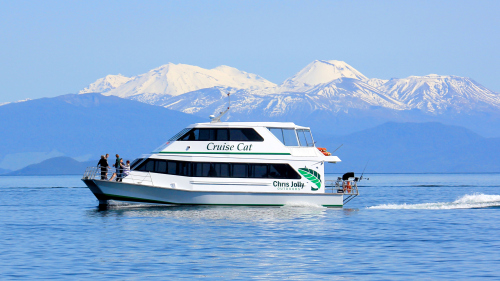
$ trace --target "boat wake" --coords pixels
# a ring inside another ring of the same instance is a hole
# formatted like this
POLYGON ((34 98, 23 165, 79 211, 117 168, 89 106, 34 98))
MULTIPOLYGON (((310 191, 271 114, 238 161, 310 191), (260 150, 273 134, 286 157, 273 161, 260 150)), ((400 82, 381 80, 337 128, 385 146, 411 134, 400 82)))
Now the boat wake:
POLYGON ((419 204, 385 204, 374 206, 368 207, 368 209, 427 209, 431 210, 446 209, 468 209, 479 208, 500 207, 500 195, 489 195, 477 193, 473 194, 465 195, 464 196, 452 202, 423 203, 419 204))
POLYGON ((296 207, 317 208, 326 208, 321 205, 308 202, 290 202, 281 207, 281 208, 296 207))

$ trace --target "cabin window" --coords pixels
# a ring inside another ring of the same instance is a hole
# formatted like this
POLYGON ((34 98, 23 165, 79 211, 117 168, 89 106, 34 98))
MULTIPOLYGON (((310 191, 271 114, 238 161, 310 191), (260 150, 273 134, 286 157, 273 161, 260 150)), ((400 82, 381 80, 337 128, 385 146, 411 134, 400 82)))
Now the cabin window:
POLYGON ((312 147, 314 146, 314 142, 313 142, 311 133, 309 129, 299 129, 297 130, 296 130, 300 145, 301 146, 305 146, 312 147))
POLYGON ((198 131, 199 131, 199 137, 197 138, 195 138, 195 140, 204 141, 208 141, 217 139, 216 138, 217 130, 213 129, 199 129, 199 130, 195 130, 195 134, 198 131))
POLYGON ((294 176, 293 171, 290 170, 288 165, 284 164, 269 164, 269 174, 271 178, 277 178, 284 179, 292 177, 293 178, 294 176))
POLYGON ((302 146, 307 146, 307 142, 305 138, 305 136, 303 132, 303 130, 296 130, 297 136, 299 141, 299 145, 302 146))
POLYGON ((248 164, 243 164, 236 163, 232 164, 232 177, 237 178, 246 178, 248 174, 248 164))
POLYGON ((160 173, 166 173, 167 169, 167 162, 165 161, 156 161, 155 170, 155 172, 160 173))
POLYGON ((177 166, 176 162, 172 161, 168 161, 167 164, 167 174, 177 174, 177 166))
POLYGON ((272 134, 278 138, 284 145, 284 142, 283 133, 281 128, 268 128, 272 134))
POLYGON ((308 146, 313 147, 315 146, 312 136, 311 131, 307 129, 305 130, 304 131, 305 136, 308 146))
POLYGON ((306 146, 313 147, 314 144, 311 133, 309 129, 297 129, 297 130, 289 128, 268 128, 271 133, 277 138, 286 146, 306 146))
POLYGON ((213 163, 213 169, 214 177, 230 177, 230 168, 228 163, 213 163))
POLYGON ((158 173, 194 177, 212 177, 235 178, 265 178, 288 179, 300 179, 300 176, 290 165, 281 163, 267 164, 224 163, 202 162, 175 161, 169 160, 169 161, 157 159, 147 159, 133 170, 158 173))
POLYGON ((190 162, 179 161, 177 162, 178 170, 178 175, 185 176, 192 176, 191 166, 192 168, 192 166, 190 162))
POLYGON ((134 160, 131 164, 131 168, 132 170, 139 164, 140 164, 143 159, 144 158, 138 158, 134 160))
POLYGON ((254 178, 267 178, 268 176, 268 164, 250 164, 250 170, 249 177, 254 178))
POLYGON ((199 130, 196 130, 192 129, 186 133, 177 140, 181 140, 186 141, 191 141, 199 139, 199 130))
POLYGON ((262 142, 263 138, 252 128, 229 128, 231 129, 219 128, 214 129, 208 128, 193 128, 177 139, 180 141, 255 141, 262 142))
POLYGON ((155 161, 153 160, 149 160, 151 161, 147 161, 145 164, 145 170, 148 171, 154 171, 155 161))
POLYGON ((254 129, 248 128, 235 128, 233 129, 229 129, 230 135, 230 141, 258 141, 262 143, 263 139, 254 129))
POLYGON ((284 143, 286 146, 299 146, 297 139, 296 132, 295 134, 295 129, 283 129, 283 133, 284 143))
POLYGON ((228 141, 229 139, 229 133, 227 129, 217 129, 216 132, 217 132, 216 136, 216 140, 219 141, 228 141))
POLYGON ((210 163, 193 163, 193 176, 198 177, 207 177, 209 176, 210 168, 210 163))

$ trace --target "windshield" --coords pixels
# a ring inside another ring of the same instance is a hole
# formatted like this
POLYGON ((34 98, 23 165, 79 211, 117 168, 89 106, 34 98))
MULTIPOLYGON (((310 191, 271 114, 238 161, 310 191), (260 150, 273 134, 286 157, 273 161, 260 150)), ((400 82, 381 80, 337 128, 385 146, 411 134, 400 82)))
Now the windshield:
POLYGON ((314 145, 314 144, 311 133, 309 129, 299 129, 297 130, 296 131, 299 139, 300 145, 300 146, 304 146, 313 147, 314 145))
POLYGON ((286 146, 292 146, 313 147, 314 144, 311 133, 309 129, 303 129, 281 128, 268 128, 271 133, 286 146))

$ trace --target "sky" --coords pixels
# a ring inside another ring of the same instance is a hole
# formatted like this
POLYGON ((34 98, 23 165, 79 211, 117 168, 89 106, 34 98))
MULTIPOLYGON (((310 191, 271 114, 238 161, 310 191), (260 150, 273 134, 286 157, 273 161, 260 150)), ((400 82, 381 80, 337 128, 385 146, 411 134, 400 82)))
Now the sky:
POLYGON ((244 71, 257 74, 270 81, 279 84, 314 60, 340 60, 348 63, 368 77, 386 79, 430 74, 453 75, 469 77, 495 92, 500 92, 499 66, 500 62, 500 1, 444 1, 440 0, 400 1, 272 1, 21 1, 0 1, 0 103, 76 93, 96 80, 110 74, 134 76, 170 62, 194 65, 209 69, 222 65, 228 65, 244 71))

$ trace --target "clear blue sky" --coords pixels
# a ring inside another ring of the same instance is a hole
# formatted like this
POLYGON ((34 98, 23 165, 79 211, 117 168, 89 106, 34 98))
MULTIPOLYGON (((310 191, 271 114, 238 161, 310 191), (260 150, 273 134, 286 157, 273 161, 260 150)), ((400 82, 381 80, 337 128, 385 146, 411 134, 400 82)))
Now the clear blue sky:
POLYGON ((97 79, 109 74, 137 75, 169 62, 195 65, 206 68, 227 65, 259 75, 278 84, 315 59, 344 60, 370 78, 406 77, 412 75, 440 74, 471 77, 493 91, 500 92, 500 1, 269 1, 17 1, 0 1, 0 103, 29 98, 50 97, 70 93, 75 93, 97 79))

